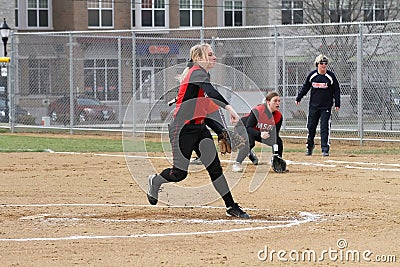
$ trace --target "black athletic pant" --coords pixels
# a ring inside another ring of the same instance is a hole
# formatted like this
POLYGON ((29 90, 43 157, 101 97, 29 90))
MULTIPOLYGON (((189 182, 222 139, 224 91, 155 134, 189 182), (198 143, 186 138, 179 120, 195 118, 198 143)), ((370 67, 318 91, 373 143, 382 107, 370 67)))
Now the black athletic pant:
POLYGON ((309 106, 309 111, 307 123, 308 132, 307 141, 307 149, 311 150, 315 147, 314 139, 316 134, 316 130, 319 122, 320 122, 320 126, 321 146, 322 152, 329 152, 330 145, 329 140, 330 135, 331 119, 331 109, 320 109, 309 106))
POLYGON ((216 190, 222 197, 225 203, 226 207, 232 206, 234 202, 222 169, 215 145, 210 132, 207 128, 205 124, 187 124, 182 127, 180 127, 174 123, 171 123, 169 131, 169 135, 172 148, 173 160, 173 167, 165 169, 161 173, 162 177, 169 182, 178 182, 183 180, 187 177, 189 162, 193 151, 198 149, 201 153, 201 160, 207 170, 212 181, 213 185, 216 190))

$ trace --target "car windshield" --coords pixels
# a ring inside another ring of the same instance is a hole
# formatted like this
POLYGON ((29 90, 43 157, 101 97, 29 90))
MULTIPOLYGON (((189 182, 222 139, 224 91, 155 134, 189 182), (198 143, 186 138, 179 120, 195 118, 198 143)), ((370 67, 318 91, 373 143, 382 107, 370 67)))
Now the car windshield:
POLYGON ((78 98, 77 101, 79 105, 84 106, 97 106, 102 104, 98 101, 99 100, 89 98, 78 98))

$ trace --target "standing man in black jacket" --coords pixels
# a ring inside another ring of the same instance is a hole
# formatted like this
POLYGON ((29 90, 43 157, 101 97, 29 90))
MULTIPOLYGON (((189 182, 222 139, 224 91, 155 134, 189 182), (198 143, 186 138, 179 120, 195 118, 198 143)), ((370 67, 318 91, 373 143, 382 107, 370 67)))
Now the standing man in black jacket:
POLYGON ((329 156, 330 145, 329 141, 331 121, 331 111, 334 104, 335 106, 335 112, 339 111, 340 107, 340 89, 338 81, 334 73, 327 69, 328 59, 325 55, 321 54, 316 57, 315 61, 316 69, 310 72, 296 98, 296 105, 299 105, 302 98, 311 90, 307 123, 308 132, 307 141, 307 149, 305 154, 308 156, 312 155, 313 150, 315 146, 314 140, 318 123, 319 121, 320 123, 321 147, 323 156, 329 156))

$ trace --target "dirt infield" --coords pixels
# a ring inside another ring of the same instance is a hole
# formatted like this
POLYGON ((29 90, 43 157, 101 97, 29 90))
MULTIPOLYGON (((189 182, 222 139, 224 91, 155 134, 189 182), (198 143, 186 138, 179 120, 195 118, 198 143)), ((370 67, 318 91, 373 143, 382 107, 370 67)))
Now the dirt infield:
MULTIPOLYGON (((253 193, 248 192, 255 166, 248 166, 244 175, 233 189, 234 198, 253 216, 250 220, 238 220, 226 217, 222 201, 218 200, 201 207, 195 205, 185 207, 149 206, 144 192, 132 177, 122 154, 68 153, 5 153, 1 155, 0 167, 1 197, 0 236, 0 261, 2 266, 206 266, 344 266, 377 266, 379 262, 386 262, 383 266, 398 266, 400 259, 400 163, 398 155, 351 155, 342 153, 346 145, 333 144, 332 156, 322 158, 318 152, 310 158, 299 152, 285 152, 284 156, 289 162, 289 172, 284 174, 270 172, 262 185, 253 193)), ((202 171, 190 175, 183 183, 197 183, 209 179, 202 171)), ((147 170, 138 159, 138 176, 148 176, 147 170)), ((304 149, 304 144, 285 143, 285 149, 304 149)), ((223 163, 227 178, 232 176, 229 164, 223 163)), ((152 162, 158 169, 168 164, 161 160, 159 166, 155 157, 152 162)), ((163 153, 155 153, 151 155, 163 157, 163 153)), ((180 195, 184 199, 194 196, 180 195)), ((133 159, 129 164, 136 164, 133 159)))

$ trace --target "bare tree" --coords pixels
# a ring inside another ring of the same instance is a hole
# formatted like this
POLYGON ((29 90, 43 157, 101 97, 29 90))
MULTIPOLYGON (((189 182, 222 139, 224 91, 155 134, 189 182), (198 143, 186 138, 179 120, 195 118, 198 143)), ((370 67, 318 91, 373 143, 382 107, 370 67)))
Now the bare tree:
MULTIPOLYGON (((308 24, 335 23, 337 24, 327 26, 311 27, 311 30, 316 34, 326 35, 341 34, 355 34, 359 33, 359 25, 351 22, 365 22, 362 29, 364 34, 373 33, 387 32, 387 27, 390 27, 390 24, 369 23, 367 22, 389 21, 399 18, 400 8, 399 0, 308 0, 303 1, 304 14, 303 17, 303 23, 308 24)), ((331 47, 342 48, 341 50, 346 52, 347 56, 352 56, 354 49, 349 49, 355 47, 355 39, 343 42, 344 38, 336 38, 333 43, 328 43, 324 37, 321 49, 323 50, 331 47)), ((374 36, 374 46, 369 45, 366 53, 370 56, 375 56, 394 51, 398 48, 393 46, 392 48, 380 49, 382 40, 382 36, 374 36)))

